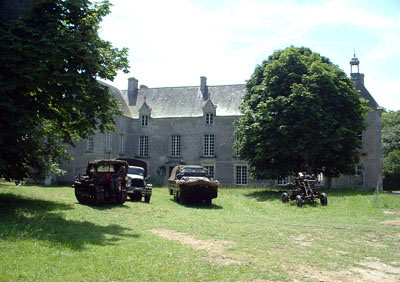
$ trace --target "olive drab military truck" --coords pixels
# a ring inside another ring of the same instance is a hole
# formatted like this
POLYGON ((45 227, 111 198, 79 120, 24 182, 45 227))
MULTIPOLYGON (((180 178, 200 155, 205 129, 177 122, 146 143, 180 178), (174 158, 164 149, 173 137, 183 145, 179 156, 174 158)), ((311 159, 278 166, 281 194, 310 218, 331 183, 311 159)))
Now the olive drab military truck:
POLYGON ((123 160, 127 162, 129 166, 127 176, 127 193, 129 197, 132 201, 139 201, 143 198, 146 203, 149 203, 151 198, 152 192, 152 188, 153 188, 152 184, 147 184, 146 180, 149 178, 147 164, 145 161, 137 159, 127 158, 118 158, 118 160, 123 160))
POLYGON ((74 183, 75 195, 79 203, 87 205, 99 205, 103 203, 115 203, 122 204, 127 200, 126 179, 128 169, 128 165, 127 161, 111 159, 109 160, 98 160, 89 162, 85 175, 76 177, 74 183))

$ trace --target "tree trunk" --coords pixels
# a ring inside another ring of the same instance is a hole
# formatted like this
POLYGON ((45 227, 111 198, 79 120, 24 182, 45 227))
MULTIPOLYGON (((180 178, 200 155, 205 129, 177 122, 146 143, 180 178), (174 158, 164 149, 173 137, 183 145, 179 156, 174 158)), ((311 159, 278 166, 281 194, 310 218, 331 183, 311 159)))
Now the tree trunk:
POLYGON ((324 183, 324 188, 326 188, 330 189, 331 187, 332 182, 332 178, 330 177, 325 177, 325 175, 323 179, 324 183))

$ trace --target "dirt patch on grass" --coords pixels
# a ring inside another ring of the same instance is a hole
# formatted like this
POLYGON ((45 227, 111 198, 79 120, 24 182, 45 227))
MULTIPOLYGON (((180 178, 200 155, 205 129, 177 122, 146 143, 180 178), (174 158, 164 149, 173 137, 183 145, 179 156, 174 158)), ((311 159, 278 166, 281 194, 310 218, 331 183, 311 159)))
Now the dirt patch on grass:
POLYGON ((312 234, 301 234, 297 236, 291 236, 291 239, 299 245, 305 247, 311 247, 314 239, 312 234))
POLYGON ((221 265, 228 265, 233 263, 238 264, 242 264, 242 261, 236 259, 231 257, 224 254, 225 250, 235 245, 236 244, 230 241, 216 240, 215 239, 209 240, 205 240, 197 239, 190 235, 183 233, 171 230, 163 229, 154 229, 149 231, 153 232, 152 233, 169 240, 176 241, 184 245, 188 246, 197 250, 204 250, 208 252, 207 254, 203 255, 203 257, 213 263, 221 265))
POLYGON ((392 220, 388 220, 381 222, 380 221, 380 225, 396 226, 400 226, 400 219, 396 219, 392 220))
POLYGON ((400 211, 396 212, 392 211, 383 211, 384 214, 391 215, 395 215, 400 216, 400 211))
POLYGON ((347 270, 337 271, 323 270, 313 266, 307 266, 303 265, 298 267, 293 274, 294 279, 305 279, 313 281, 323 281, 327 282, 336 281, 362 281, 369 282, 382 281, 386 282, 393 281, 399 281, 400 277, 400 268, 380 262, 379 260, 372 258, 366 258, 364 261, 360 262, 358 267, 354 267, 347 270))

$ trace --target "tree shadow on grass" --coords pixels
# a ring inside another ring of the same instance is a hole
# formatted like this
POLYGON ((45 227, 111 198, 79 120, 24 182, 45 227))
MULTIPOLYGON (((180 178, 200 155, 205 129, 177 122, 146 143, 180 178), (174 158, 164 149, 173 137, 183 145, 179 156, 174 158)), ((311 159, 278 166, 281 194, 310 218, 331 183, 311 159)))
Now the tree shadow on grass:
POLYGON ((75 250, 83 250, 87 244, 98 245, 111 245, 125 237, 140 237, 136 234, 131 234, 130 229, 122 227, 116 224, 105 226, 97 225, 88 221, 69 220, 56 212, 60 211, 73 209, 73 205, 50 201, 26 198, 11 194, 0 194, 0 240, 9 240, 30 239, 46 241, 58 246, 66 247, 75 250))
POLYGON ((281 200, 281 195, 283 191, 273 190, 266 190, 262 191, 255 191, 248 193, 245 194, 246 197, 253 198, 258 201, 260 202, 281 200))
POLYGON ((185 204, 180 204, 175 201, 172 199, 169 200, 179 205, 183 205, 182 206, 187 208, 202 209, 223 209, 223 207, 212 203, 211 205, 208 205, 203 202, 192 202, 185 204))

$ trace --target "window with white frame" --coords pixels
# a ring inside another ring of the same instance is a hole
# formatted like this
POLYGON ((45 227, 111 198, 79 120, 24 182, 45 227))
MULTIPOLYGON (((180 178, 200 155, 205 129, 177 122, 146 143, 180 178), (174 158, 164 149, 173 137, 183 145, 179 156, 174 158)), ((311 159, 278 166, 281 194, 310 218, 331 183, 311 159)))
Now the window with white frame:
POLYGON ((89 137, 87 141, 87 151, 93 151, 94 147, 93 137, 89 137))
POLYGON ((213 156, 214 156, 215 152, 215 145, 214 147, 215 138, 213 134, 207 134, 205 135, 204 136, 204 156, 208 157, 213 156))
POLYGON ((205 116, 205 124, 208 125, 212 125, 213 123, 213 117, 214 117, 213 113, 206 113, 205 116))
POLYGON ((105 151, 107 152, 111 152, 111 134, 108 132, 106 132, 105 135, 105 151))
POLYGON ((235 180, 236 185, 247 185, 248 183, 248 173, 247 166, 236 166, 236 182, 235 180))
POLYGON ((119 137, 119 154, 124 154, 124 134, 120 134, 119 137))
POLYGON ((282 178, 277 180, 277 184, 280 185, 284 185, 291 182, 292 181, 291 176, 286 176, 288 177, 282 178))
POLYGON ((180 156, 181 146, 181 136, 179 135, 172 135, 171 138, 171 156, 178 157, 176 156, 180 156))
POLYGON ((140 117, 141 121, 141 126, 146 126, 148 125, 149 117, 148 115, 143 115, 140 117))
POLYGON ((139 139, 139 156, 142 157, 147 157, 148 155, 148 136, 140 136, 139 139))
POLYGON ((204 168, 206 168, 208 172, 208 175, 212 178, 214 178, 215 177, 214 170, 215 172, 214 167, 213 165, 209 166, 204 166, 204 168))

